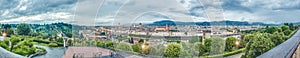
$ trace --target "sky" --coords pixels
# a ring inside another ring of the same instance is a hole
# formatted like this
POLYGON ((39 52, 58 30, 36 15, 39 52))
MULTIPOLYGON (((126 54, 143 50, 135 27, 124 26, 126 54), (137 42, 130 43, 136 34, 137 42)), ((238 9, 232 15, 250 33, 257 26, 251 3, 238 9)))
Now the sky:
POLYGON ((220 21, 227 20, 236 21, 259 22, 276 24, 285 23, 300 22, 300 0, 0 0, 0 23, 26 23, 39 24, 59 22, 63 22, 72 24, 87 25, 110 25, 123 24, 140 23, 138 22, 146 23, 150 23, 156 21, 165 20, 169 20, 185 22, 193 22, 216 21, 220 21))

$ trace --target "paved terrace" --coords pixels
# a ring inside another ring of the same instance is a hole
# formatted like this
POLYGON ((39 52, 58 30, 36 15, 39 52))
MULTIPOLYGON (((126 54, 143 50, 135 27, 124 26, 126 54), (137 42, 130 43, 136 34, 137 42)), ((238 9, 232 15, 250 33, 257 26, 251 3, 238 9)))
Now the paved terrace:
POLYGON ((63 57, 64 58, 113 58, 118 57, 114 55, 114 52, 108 49, 101 48, 95 47, 68 47, 68 48, 63 57))
POLYGON ((299 52, 295 52, 295 51, 299 51, 300 49, 298 48, 297 50, 297 47, 299 47, 300 39, 300 28, 292 37, 283 43, 279 45, 265 53, 257 57, 258 58, 294 58, 296 55, 300 55, 299 52), (295 54, 295 56, 293 57, 292 56, 295 54))

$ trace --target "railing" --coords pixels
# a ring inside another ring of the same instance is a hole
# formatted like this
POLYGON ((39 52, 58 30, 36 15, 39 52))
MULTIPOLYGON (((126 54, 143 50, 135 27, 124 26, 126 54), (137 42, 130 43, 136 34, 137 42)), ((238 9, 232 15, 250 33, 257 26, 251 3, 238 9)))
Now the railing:
POLYGON ((300 30, 299 32, 300 28, 291 38, 279 45, 270 50, 263 54, 257 57, 258 58, 291 58, 296 50, 297 50, 297 48, 300 42, 300 30))

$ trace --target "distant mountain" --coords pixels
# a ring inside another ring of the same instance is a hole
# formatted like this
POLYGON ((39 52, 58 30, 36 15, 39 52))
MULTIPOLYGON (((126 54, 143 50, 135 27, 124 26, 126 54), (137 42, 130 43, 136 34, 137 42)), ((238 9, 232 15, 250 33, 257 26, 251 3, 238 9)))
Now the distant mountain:
POLYGON ((295 25, 300 25, 300 22, 296 22, 296 23, 293 24, 295 25))
POLYGON ((167 20, 163 20, 161 21, 157 21, 150 24, 146 24, 146 25, 151 26, 165 26, 167 24, 170 26, 176 26, 177 24, 173 21, 167 20))
POLYGON ((167 23, 169 26, 184 25, 197 25, 202 26, 217 25, 225 25, 240 26, 255 26, 253 25, 257 26, 255 25, 268 26, 277 26, 280 24, 267 24, 260 22, 255 22, 251 23, 244 21, 245 22, 239 21, 227 21, 229 20, 224 21, 220 21, 206 22, 177 22, 169 20, 161 20, 163 21, 158 21, 148 24, 145 25, 150 26, 165 26, 167 23))

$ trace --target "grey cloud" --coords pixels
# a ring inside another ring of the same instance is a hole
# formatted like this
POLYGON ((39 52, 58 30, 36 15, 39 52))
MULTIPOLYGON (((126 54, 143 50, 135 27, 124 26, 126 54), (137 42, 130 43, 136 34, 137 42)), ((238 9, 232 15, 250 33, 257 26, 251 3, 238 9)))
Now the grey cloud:
POLYGON ((240 4, 246 1, 238 0, 220 0, 223 2, 222 7, 223 9, 233 11, 241 11, 252 12, 254 11, 250 8, 246 7, 240 4))
POLYGON ((32 15, 44 13, 49 12, 66 12, 71 11, 69 10, 73 7, 77 0, 30 0, 28 4, 27 4, 23 6, 27 6, 27 9, 22 11, 23 10, 19 11, 15 11, 15 13, 22 15, 32 15))

